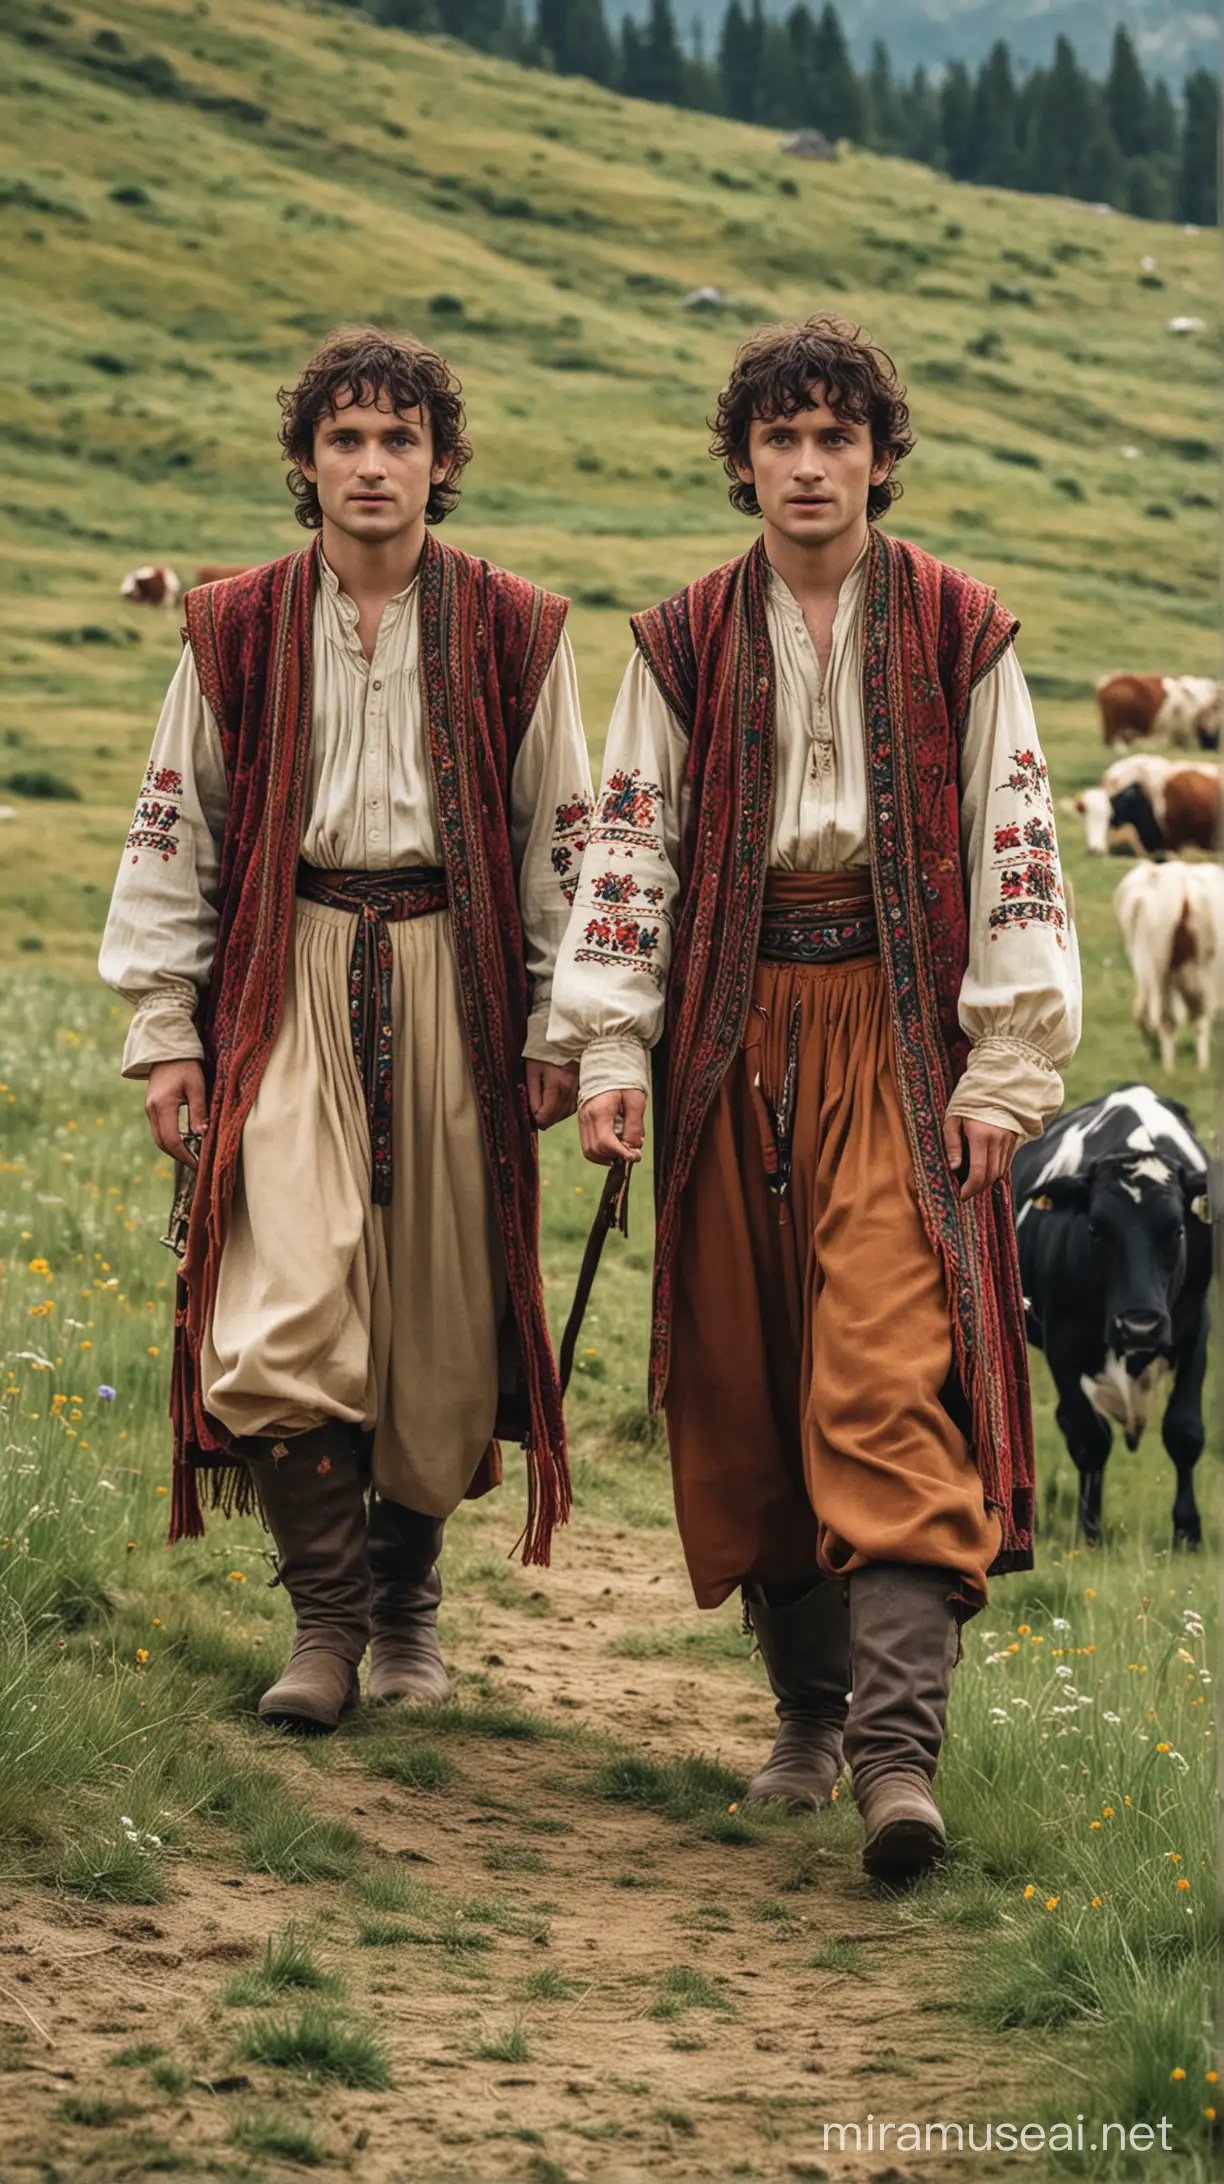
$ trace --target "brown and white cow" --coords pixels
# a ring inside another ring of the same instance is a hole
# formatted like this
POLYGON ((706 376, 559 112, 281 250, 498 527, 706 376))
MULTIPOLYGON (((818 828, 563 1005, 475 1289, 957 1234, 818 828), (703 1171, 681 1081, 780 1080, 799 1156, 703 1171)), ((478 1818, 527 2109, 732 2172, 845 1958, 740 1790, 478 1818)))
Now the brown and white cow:
POLYGON ((1188 848, 1214 854, 1219 842, 1220 810, 1220 776, 1217 766, 1204 762, 1177 762, 1147 752, 1121 758, 1105 770, 1098 787, 1080 792, 1073 803, 1084 819, 1086 849, 1093 854, 1116 852, 1177 855, 1188 848))
POLYGON ((1204 1073, 1209 1068, 1212 1018, 1224 1003, 1224 870, 1215 864, 1142 864, 1126 875, 1115 893, 1115 911, 1135 982, 1134 1015, 1160 1053, 1166 1072, 1174 1070, 1177 1031, 1188 1021, 1195 1029, 1198 1066, 1204 1073))
POLYGON ((178 574, 166 564, 147 564, 126 574, 121 585, 121 596, 135 603, 159 606, 168 610, 178 605, 182 588, 178 574))
POLYGON ((1224 706, 1219 683, 1207 677, 1113 674, 1101 678, 1095 685, 1104 741, 1109 747, 1126 747, 1138 741, 1163 738, 1176 747, 1219 748, 1224 706))

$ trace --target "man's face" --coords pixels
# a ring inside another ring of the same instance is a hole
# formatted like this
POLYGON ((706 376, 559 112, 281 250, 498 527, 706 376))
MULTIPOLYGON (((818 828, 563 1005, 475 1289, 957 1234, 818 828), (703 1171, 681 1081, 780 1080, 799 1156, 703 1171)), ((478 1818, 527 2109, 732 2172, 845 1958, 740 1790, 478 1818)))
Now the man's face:
POLYGON ((822 388, 813 387, 809 406, 789 418, 751 420, 747 461, 736 469, 741 482, 753 484, 765 522, 795 544, 822 545, 834 540, 865 516, 870 486, 884 481, 892 464, 888 453, 876 457, 869 424, 840 416, 827 405, 822 388))
POLYGON ((325 413, 316 424, 312 460, 302 462, 303 473, 315 484, 324 516, 344 534, 366 543, 382 543, 412 528, 423 519, 431 487, 446 476, 450 459, 435 460, 430 419, 421 407, 397 412, 385 396, 377 403, 348 402, 342 389, 334 413, 325 413))

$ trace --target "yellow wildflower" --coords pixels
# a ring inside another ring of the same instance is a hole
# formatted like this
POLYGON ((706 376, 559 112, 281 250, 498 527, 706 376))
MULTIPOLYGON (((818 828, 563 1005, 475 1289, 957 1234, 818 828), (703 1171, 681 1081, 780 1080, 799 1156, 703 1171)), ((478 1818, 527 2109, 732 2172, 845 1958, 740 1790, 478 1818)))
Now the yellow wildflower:
POLYGON ((1159 1742, 1156 1748, 1157 1752, 1163 1754, 1169 1752, 1172 1746, 1167 1742, 1159 1742))
POLYGON ((1091 1908, 1102 1908, 1102 1900, 1100 1896, 1094 1896, 1091 1900, 1091 1908))
POLYGON ((1025 1900, 1033 1898, 1036 1892, 1033 1884, 1028 1884, 1023 1891, 1025 1900))
POLYGON ((136 1659, 139 1664, 143 1666, 149 1660, 149 1653, 148 1649, 142 1648, 138 1648, 136 1652, 136 1659))
POLYGON ((1186 2076, 1185 2068, 1175 2067, 1171 2073, 1171 2077, 1174 2082, 1180 2082, 1184 2080, 1186 2076))
POLYGON ((235 1569, 228 1574, 227 1582, 232 1583, 244 1583, 247 1581, 245 1573, 235 1569))
POLYGON ((1186 1878, 1182 1877, 1177 1880, 1176 1886, 1179 1891, 1189 1891, 1191 1887, 1190 1881, 1186 1878))
POLYGON ((156 1357, 160 1354, 158 1346, 149 1346, 147 1352, 150 1357, 156 1357))
POLYGON ((1022 1636, 1026 1636, 1030 1634, 1031 1626, 1024 1624, 1018 1625, 1018 1635, 1022 1636))
POLYGON ((1046 1902, 1046 1907, 1047 1911, 1052 1911, 1057 1908, 1061 1900, 1059 1896, 1050 1896, 1046 1902))

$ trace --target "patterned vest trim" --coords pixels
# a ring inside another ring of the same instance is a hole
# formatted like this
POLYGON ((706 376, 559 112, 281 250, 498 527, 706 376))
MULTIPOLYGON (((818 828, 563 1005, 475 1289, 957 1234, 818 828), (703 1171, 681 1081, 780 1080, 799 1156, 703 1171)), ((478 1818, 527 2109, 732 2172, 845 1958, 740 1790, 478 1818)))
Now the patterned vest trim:
MULTIPOLYGON (((508 818, 513 765, 561 637, 568 602, 427 535, 420 568, 420 672, 461 1002, 517 1337, 530 1491, 523 1559, 547 1562, 552 1527, 568 1515, 570 1495, 560 1390, 547 1330, 538 1260, 539 1167, 521 1060, 530 998, 508 818)), ((171 1538, 203 1532, 197 1472, 210 1471, 213 1507, 241 1506, 246 1480, 223 1427, 203 1409, 198 1371, 232 1205, 243 1128, 280 1026, 294 910, 295 876, 304 826, 311 715, 312 624, 319 549, 317 540, 297 555, 186 594, 186 634, 222 743, 229 797, 218 896, 219 929, 213 979, 199 1011, 211 1108, 179 1286, 172 1402, 176 1459, 171 1538)))
MULTIPOLYGON (((889 989, 903 1108, 924 1224, 947 1277, 957 1369, 972 1423, 971 1440, 987 1501, 1002 1516, 1003 1544, 996 1571, 1031 1566, 1033 1462, 1027 1352, 1010 1194, 1006 1184, 964 1206, 942 1150, 943 1112, 969 1051, 958 1021, 958 999, 968 959, 968 908, 960 848, 960 745, 973 689, 1002 656, 1019 626, 989 587, 872 528, 863 607, 863 702, 869 781, 869 845, 882 960, 889 989)), ((766 559, 760 538, 748 552, 632 622, 638 648, 688 739, 688 812, 680 859, 681 892, 664 1035, 656 1056, 656 1187, 658 1216, 651 1358, 651 1401, 661 1405, 669 1370, 673 1266, 684 1192, 705 1118, 743 1035, 757 956, 773 810, 776 675, 765 610, 766 559)))

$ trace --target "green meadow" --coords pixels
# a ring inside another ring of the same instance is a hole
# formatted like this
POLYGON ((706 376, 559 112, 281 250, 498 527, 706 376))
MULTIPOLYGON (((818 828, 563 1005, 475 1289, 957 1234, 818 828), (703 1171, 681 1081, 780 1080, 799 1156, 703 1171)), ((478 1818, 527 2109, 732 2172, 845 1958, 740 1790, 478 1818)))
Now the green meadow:
MULTIPOLYGON (((850 1801, 815 1821, 746 1816, 737 1795, 767 1732, 768 1696, 733 1614, 692 1611, 672 1534, 665 1455, 643 1407, 651 1216, 639 1183, 628 1243, 610 1242, 570 1397, 577 1512, 544 1574, 507 1560, 523 1503, 513 1454, 503 1494, 464 1508, 450 1530, 443 1632, 459 1695, 432 1717, 357 1718, 327 1747, 289 1748, 252 1718, 288 1626, 257 1526, 214 1522, 206 1539, 165 1554, 172 1259, 160 1246, 171 1179, 117 1070, 124 1018, 92 965, 180 620, 120 601, 121 576, 139 562, 259 561, 298 545, 276 443, 276 393, 331 323, 367 318, 413 328, 444 347, 464 380, 476 453, 447 536, 567 592, 593 754, 627 655, 627 616, 748 542, 706 451, 706 418, 737 339, 760 320, 828 306, 871 328, 903 368, 919 437, 893 528, 994 582, 1014 611, 1057 799, 1096 778, 1103 762, 1091 688, 1105 670, 1217 671, 1217 237, 980 189, 844 148, 834 165, 785 159, 767 133, 641 104, 374 27, 350 9, 262 0, 119 0, 100 9, 11 0, 0 20, 8 434, 0 500, 0 953, 0 1905, 29 1961, 0 1963, 0 2109, 13 2179, 175 2169, 273 2179, 312 2165, 382 2179, 415 2128, 414 2174, 494 2180, 821 2174, 820 2119, 881 2114, 1100 2118, 1170 2130, 1164 2148, 1032 2156, 1033 2175, 1212 2174, 1212 1559, 1170 1552, 1171 1477, 1156 1434, 1106 1473, 1106 1546, 1090 1555, 1074 1539, 1074 1482, 1038 1366, 1039 1558, 968 1631, 942 1782, 955 1856, 905 1900, 875 1898, 860 1877, 850 1801), (683 308, 698 286, 721 291, 717 310, 683 308)), ((1137 1033, 1111 904, 1121 865, 1087 858, 1070 813, 1061 820, 1085 974, 1086 1025, 1067 1100, 1159 1071, 1137 1033)), ((568 1126, 544 1142, 544 1267, 554 1324, 563 1321, 598 1186, 568 1126)), ((1168 1087, 1210 1133, 1216 1097, 1185 1046, 1168 1087)), ((1204 1462, 1199 1491, 1213 1547, 1218 1499, 1204 1462)), ((980 2154, 939 2174, 996 2174, 980 2154)))

